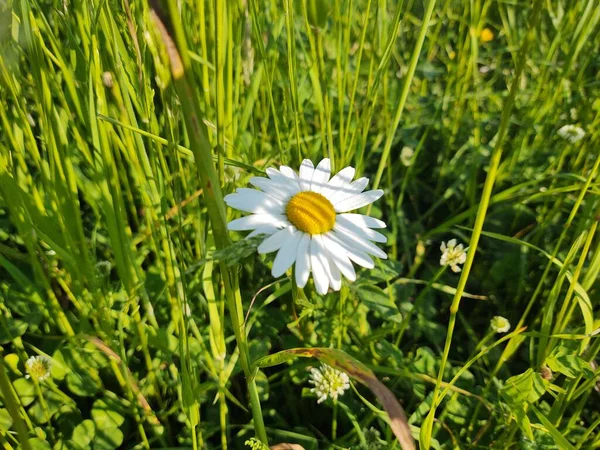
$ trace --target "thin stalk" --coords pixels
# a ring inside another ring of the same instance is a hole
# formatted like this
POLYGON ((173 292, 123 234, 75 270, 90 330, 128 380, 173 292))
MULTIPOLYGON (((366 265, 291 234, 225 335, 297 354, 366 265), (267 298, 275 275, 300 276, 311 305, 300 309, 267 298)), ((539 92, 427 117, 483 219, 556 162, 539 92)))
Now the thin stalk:
MULTIPOLYGON (((381 180, 384 169, 387 165, 392 145, 401 119, 416 68, 435 5, 437 0, 429 0, 427 7, 415 46, 412 53, 408 71, 405 78, 399 102, 394 116, 393 123, 389 130, 373 184, 373 189, 377 189, 381 180)), ((369 207, 367 214, 370 213, 371 207, 369 207)))
MULTIPOLYGON (((176 0, 169 0, 170 17, 175 33, 177 47, 154 9, 152 16, 166 46, 171 64, 171 68, 174 84, 179 95, 188 133, 191 148, 193 152, 212 230, 217 249, 222 249, 230 245, 231 241, 228 235, 224 201, 216 170, 212 158, 212 154, 207 132, 192 83, 188 76, 191 63, 176 0)), ((241 365, 246 377, 256 436, 267 446, 268 442, 256 384, 252 376, 248 343, 243 316, 243 308, 236 271, 229 268, 221 262, 220 268, 225 290, 226 299, 237 343, 239 348, 241 365)))
POLYGON ((419 294, 413 303, 413 307, 408 313, 402 322, 395 343, 396 347, 400 347, 401 341, 414 312, 419 309, 422 298, 424 298, 425 294, 429 292, 430 289, 433 285, 440 277, 446 270, 447 266, 444 266, 439 269, 419 294))
POLYGON ((296 71, 295 39, 294 28, 294 6, 291 0, 284 0, 285 10, 285 16, 287 40, 287 51, 288 73, 290 88, 292 112, 294 123, 296 142, 296 161, 299 166, 302 159, 299 118, 299 104, 297 88, 296 71))
POLYGON ((3 397, 5 405, 14 423, 21 446, 23 450, 32 450, 31 444, 29 443, 28 438, 27 428, 19 412, 19 404, 18 400, 14 394, 10 381, 5 371, 3 354, 0 362, 0 391, 3 397))
POLYGON ((450 316, 445 345, 430 410, 422 426, 420 436, 421 447, 426 450, 430 448, 433 424, 437 406, 443 397, 440 394, 440 388, 447 363, 452 340, 456 318, 460 303, 474 260, 498 170, 501 159, 504 140, 506 136, 515 99, 521 81, 521 77, 527 57, 528 48, 533 39, 535 30, 542 7, 542 0, 536 0, 533 6, 533 11, 529 20, 527 37, 521 49, 510 91, 502 112, 501 121, 496 142, 492 154, 473 230, 466 261, 450 309, 450 316))

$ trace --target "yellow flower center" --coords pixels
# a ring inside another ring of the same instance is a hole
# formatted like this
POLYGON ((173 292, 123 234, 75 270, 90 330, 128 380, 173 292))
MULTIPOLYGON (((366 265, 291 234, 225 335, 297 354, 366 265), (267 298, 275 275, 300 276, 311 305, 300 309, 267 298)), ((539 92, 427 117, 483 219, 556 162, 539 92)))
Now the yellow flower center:
POLYGON ((330 201, 325 197, 318 193, 308 191, 304 191, 297 194, 290 199, 286 207, 286 213, 289 220, 297 229, 312 235, 321 234, 331 230, 334 226, 336 216, 334 208, 330 201))

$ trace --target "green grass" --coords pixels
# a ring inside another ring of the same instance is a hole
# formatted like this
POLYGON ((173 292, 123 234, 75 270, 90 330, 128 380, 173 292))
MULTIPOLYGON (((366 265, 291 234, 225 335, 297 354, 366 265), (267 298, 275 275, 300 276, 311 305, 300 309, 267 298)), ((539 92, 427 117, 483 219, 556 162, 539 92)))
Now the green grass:
POLYGON ((270 444, 295 443, 306 449, 401 449, 398 437, 409 428, 420 448, 600 449, 598 394, 600 240, 597 231, 600 209, 600 4, 592 0, 424 0, 153 1, 113 0, 0 0, 0 442, 5 449, 240 448, 252 437, 270 444), (286 164, 296 169, 304 157, 316 161, 329 156, 335 172, 350 164, 386 194, 365 211, 387 223, 386 259, 337 291, 320 297, 311 284, 299 290, 288 275, 274 281, 269 271, 274 257, 256 254, 257 241, 226 230, 226 222, 240 216, 221 199, 270 167, 286 164), (336 401, 318 403, 307 377, 320 360, 352 375, 352 388, 336 401), (440 243, 454 238, 470 248, 460 274, 440 266, 440 243), (51 377, 41 382, 27 377, 26 361, 37 354, 52 357, 51 377), (578 143, 562 138, 557 130, 572 123, 587 133, 578 143), (513 326, 506 335, 489 329, 493 316, 505 316, 513 326), (408 417, 403 421, 397 399, 408 417))

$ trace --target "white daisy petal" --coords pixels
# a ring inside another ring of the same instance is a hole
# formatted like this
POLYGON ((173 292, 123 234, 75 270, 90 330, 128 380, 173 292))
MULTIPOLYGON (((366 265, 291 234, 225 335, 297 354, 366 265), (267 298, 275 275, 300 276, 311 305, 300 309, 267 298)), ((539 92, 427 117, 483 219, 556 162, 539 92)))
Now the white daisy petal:
POLYGON ((324 158, 317 166, 314 171, 313 178, 312 176, 311 186, 310 190, 314 192, 320 193, 326 185, 329 179, 331 170, 330 165, 330 158, 324 158))
POLYGON ((356 225, 352 222, 345 218, 340 215, 336 219, 336 223, 344 227, 348 231, 357 234, 365 239, 373 241, 380 243, 387 243, 387 237, 382 234, 378 232, 368 228, 364 228, 356 225))
POLYGON ((284 166, 280 166, 280 171, 284 176, 293 180, 298 180, 298 176, 293 169, 292 169, 288 166, 282 165, 284 166))
POLYGON ((312 272, 316 290, 320 295, 324 295, 328 292, 329 280, 326 270, 321 261, 321 255, 322 249, 314 235, 311 240, 310 247, 310 257, 312 272))
POLYGON ((257 190, 240 188, 236 193, 230 194, 224 197, 225 202, 231 207, 243 211, 253 213, 258 213, 283 214, 285 209, 283 202, 276 199, 263 192, 257 190))
POLYGON ((275 227, 271 225, 266 225, 257 228, 245 237, 247 238, 245 239, 249 239, 262 234, 269 236, 280 230, 282 228, 275 227))
POLYGON ((313 236, 312 240, 316 241, 319 248, 318 257, 323 268, 326 274, 329 281, 329 285, 335 290, 339 290, 341 286, 341 279, 337 267, 332 268, 332 264, 329 258, 328 251, 324 244, 323 234, 313 236), (339 279, 339 287, 338 283, 337 279, 339 279), (335 273, 331 271, 333 269, 335 273))
POLYGON ((355 263, 360 266, 365 268, 370 269, 374 268, 374 262, 369 255, 365 252, 361 250, 350 245, 343 240, 339 238, 335 232, 332 232, 327 235, 337 242, 340 246, 346 250, 348 258, 355 263))
POLYGON ((310 186, 314 172, 314 166, 311 160, 305 159, 302 163, 299 170, 299 180, 302 190, 306 191, 310 190, 310 186))
POLYGON ((336 217, 342 217, 360 227, 375 228, 386 228, 386 224, 380 220, 366 215, 350 213, 346 213, 344 214, 340 214, 336 217))
POLYGON ((286 215, 258 214, 253 214, 232 221, 228 223, 228 229, 234 231, 245 231, 252 230, 265 225, 271 225, 274 227, 288 223, 286 215))
POLYGON ((341 240, 347 242, 351 247, 356 247, 361 250, 378 257, 382 259, 387 259, 387 254, 374 244, 367 240, 353 233, 337 223, 334 227, 334 229, 338 236, 341 240))
POLYGON ((321 194, 328 197, 334 193, 340 188, 344 186, 349 185, 353 178, 355 173, 355 169, 349 166, 343 169, 331 178, 331 179, 323 189, 322 188, 321 194))
POLYGON ((339 202, 334 204, 336 212, 347 212, 353 210, 355 210, 372 203, 378 199, 384 194, 383 190, 371 190, 351 197, 339 202))
POLYGON ((341 186, 336 192, 328 197, 333 205, 353 196, 361 193, 365 189, 368 184, 368 178, 363 177, 354 181, 348 185, 341 186))
POLYGON ((296 260, 299 241, 304 233, 296 231, 280 248, 274 261, 272 269, 272 276, 277 278, 284 274, 293 264, 296 260))
POLYGON ((309 278, 311 265, 310 264, 310 248, 311 236, 304 232, 298 245, 295 270, 295 275, 296 283, 299 288, 304 288, 309 278))
POLYGON ((258 253, 263 254, 272 252, 280 249, 289 238, 294 234, 295 229, 292 225, 285 228, 276 232, 266 239, 259 245, 257 249, 258 253))
POLYGON ((338 244, 335 240, 330 237, 329 233, 323 235, 323 239, 324 245, 327 249, 330 257, 341 272, 349 281, 356 281, 356 273, 352 264, 347 255, 347 251, 338 244))
POLYGON ((286 176, 276 169, 272 168, 267 168, 266 172, 268 176, 271 180, 280 184, 292 195, 297 194, 300 190, 300 185, 298 181, 293 179, 286 176))
POLYGON ((252 177, 249 181, 252 185, 260 189, 276 199, 283 201, 287 201, 292 194, 292 191, 285 184, 271 180, 272 179, 261 177, 252 177))
POLYGON ((334 291, 339 291, 342 283, 340 270, 331 258, 331 253, 327 257, 327 265, 329 269, 328 272, 329 282, 331 286, 334 291))

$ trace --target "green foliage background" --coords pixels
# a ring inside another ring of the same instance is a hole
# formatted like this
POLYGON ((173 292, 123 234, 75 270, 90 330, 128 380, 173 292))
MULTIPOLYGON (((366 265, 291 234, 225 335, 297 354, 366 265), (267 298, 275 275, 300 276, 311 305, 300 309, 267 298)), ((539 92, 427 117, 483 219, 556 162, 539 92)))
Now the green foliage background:
MULTIPOLYGON (((600 448, 597 369, 600 250, 596 233, 600 212, 598 169, 600 162, 600 4, 593 0, 514 1, 500 0, 340 0, 169 1, 162 4, 162 18, 175 6, 183 25, 177 38, 187 41, 193 91, 183 100, 176 93, 166 49, 145 1, 133 0, 0 0, 0 343, 3 361, 0 377, 0 441, 6 449, 241 448, 253 434, 246 384, 217 266, 222 261, 239 272, 251 361, 288 348, 330 347, 343 350, 373 370, 402 403, 417 439, 435 394, 453 380, 438 407, 431 432, 432 448, 600 448), (268 167, 330 157, 336 171, 350 164, 387 192, 370 213, 387 222, 388 258, 338 292, 319 297, 310 285, 299 293, 288 278, 271 279, 271 256, 259 257, 253 249, 259 243, 232 232, 233 247, 216 251, 182 110, 186 100, 200 107, 224 193, 231 192, 268 167), (448 337, 449 310, 460 276, 439 266, 440 244, 454 237, 468 246, 494 153, 503 151, 479 242, 452 333, 448 337), (52 378, 40 383, 26 377, 25 360, 36 353, 52 357, 52 378), (515 332, 502 340, 488 328, 495 315, 508 317, 515 332), (558 129, 571 123, 586 131, 583 140, 573 143, 560 137, 558 129), (508 119, 505 139, 496 147, 503 111, 508 119), (446 343, 450 347, 443 373, 439 373, 446 343), (513 75, 519 62, 525 67, 516 82, 513 75)), ((309 450, 329 448, 399 448, 379 404, 369 389, 357 384, 337 402, 318 405, 307 381, 309 368, 319 361, 299 358, 257 372, 255 376, 270 441, 294 442, 309 450)))

